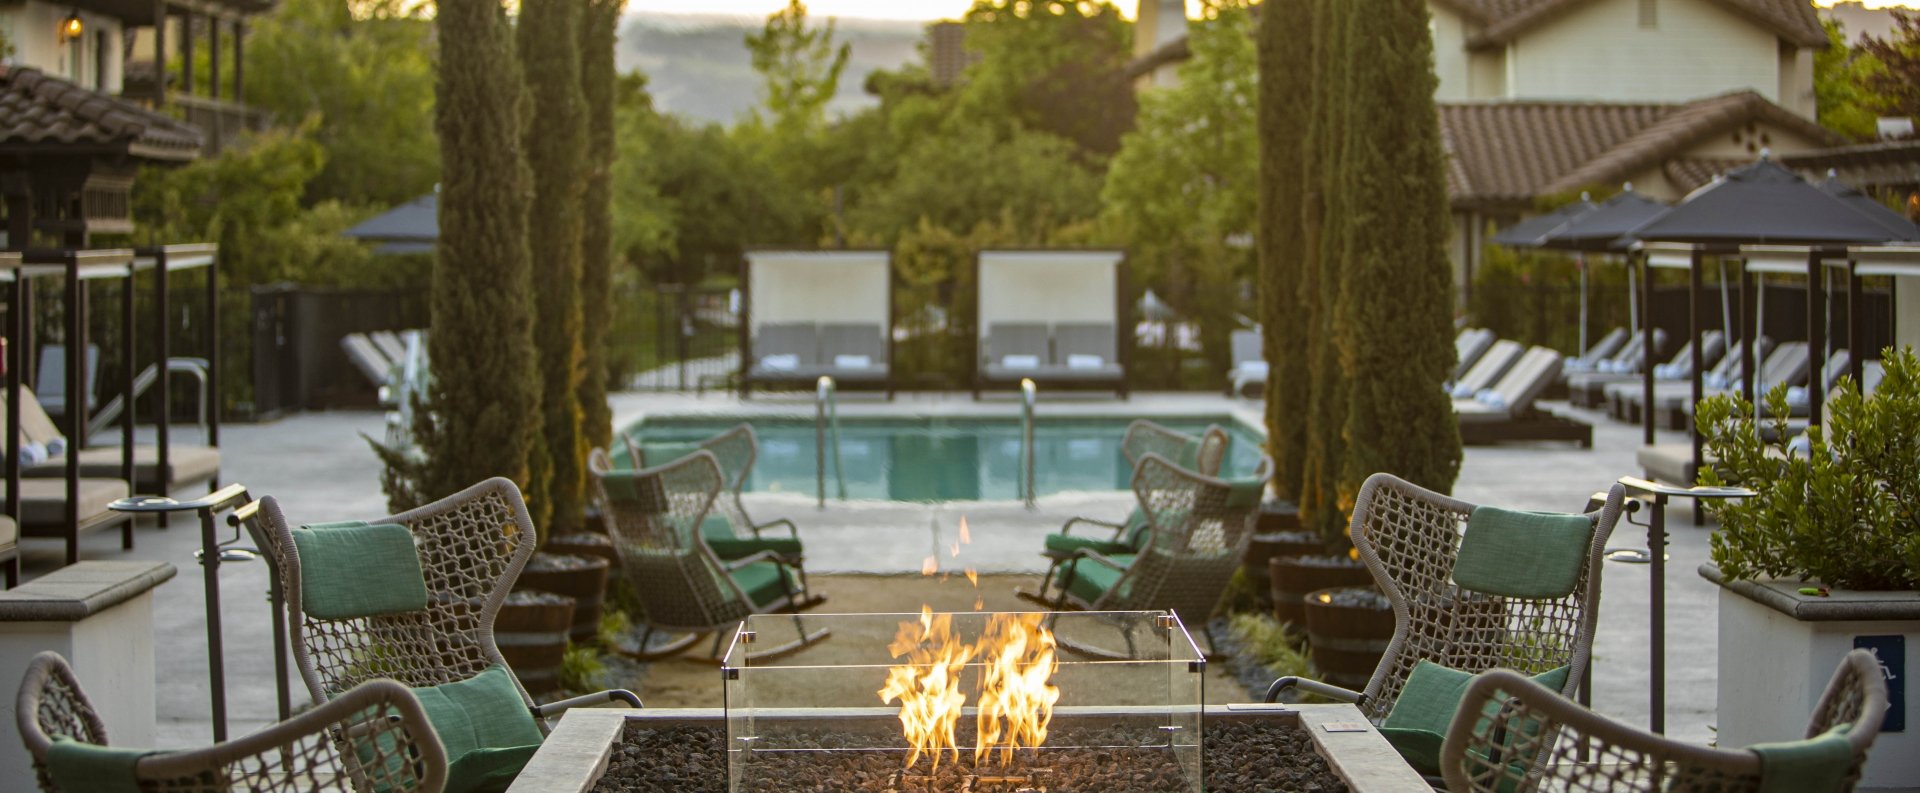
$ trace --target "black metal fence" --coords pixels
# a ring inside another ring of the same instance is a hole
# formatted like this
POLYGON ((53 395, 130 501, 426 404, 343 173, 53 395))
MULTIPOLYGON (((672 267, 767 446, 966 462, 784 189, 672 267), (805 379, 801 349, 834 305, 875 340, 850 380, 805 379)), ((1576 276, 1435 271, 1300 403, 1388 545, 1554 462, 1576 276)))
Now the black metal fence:
POLYGON ((417 291, 362 291, 279 284, 256 287, 252 290, 251 330, 253 395, 251 415, 264 419, 300 410, 339 407, 370 407, 377 404, 377 389, 346 357, 339 340, 350 333, 428 327, 430 313, 426 293, 417 291))
POLYGON ((614 339, 622 365, 614 383, 631 390, 661 391, 725 389, 739 370, 739 300, 735 289, 720 287, 690 287, 663 285, 650 288, 645 298, 629 304, 638 306, 637 325, 624 325, 621 330, 630 337, 614 339))

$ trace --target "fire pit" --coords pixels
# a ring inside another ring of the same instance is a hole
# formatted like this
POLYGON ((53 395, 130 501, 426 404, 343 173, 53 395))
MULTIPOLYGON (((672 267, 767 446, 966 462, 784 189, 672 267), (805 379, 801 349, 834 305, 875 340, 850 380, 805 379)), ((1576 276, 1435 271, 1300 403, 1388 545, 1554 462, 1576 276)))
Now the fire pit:
POLYGON ((804 616, 808 632, 829 626, 838 635, 871 635, 877 620, 895 636, 884 647, 836 647, 830 664, 811 652, 775 658, 754 658, 756 646, 774 646, 797 629, 792 615, 753 616, 741 625, 723 661, 725 707, 720 710, 582 710, 569 712, 512 789, 515 793, 646 790, 754 792, 820 790, 884 793, 1067 793, 1071 791, 1197 792, 1203 790, 1430 791, 1351 705, 1203 707, 1205 660, 1176 615, 1164 612, 938 613, 804 616))

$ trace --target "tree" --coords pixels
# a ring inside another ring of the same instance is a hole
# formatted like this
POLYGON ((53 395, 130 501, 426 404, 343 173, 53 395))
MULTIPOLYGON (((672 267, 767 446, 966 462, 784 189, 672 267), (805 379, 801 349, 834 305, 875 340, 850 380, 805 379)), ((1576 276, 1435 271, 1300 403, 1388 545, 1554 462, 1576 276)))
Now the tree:
POLYGON ((976 0, 965 15, 967 49, 979 53, 979 60, 967 69, 959 112, 964 116, 1046 131, 1073 141, 1083 151, 1103 158, 1118 151, 1121 135, 1132 126, 1136 105, 1125 70, 1131 56, 1131 29, 1112 2, 1084 2, 1077 0, 976 0))
POLYGON ((1874 97, 1873 106, 1883 115, 1911 117, 1920 116, 1920 14, 1910 10, 1891 9, 1896 24, 1893 35, 1887 40, 1868 38, 1861 43, 1860 51, 1876 60, 1879 68, 1869 69, 1864 76, 1865 89, 1874 97))
POLYGON ((1128 249, 1129 281, 1150 286, 1177 311, 1198 321, 1202 347, 1214 355, 1207 369, 1223 373, 1230 367, 1226 340, 1243 308, 1232 296, 1251 273, 1253 254, 1243 242, 1254 234, 1258 171, 1247 166, 1259 160, 1255 116, 1259 107, 1253 15, 1243 0, 1216 0, 1208 20, 1188 26, 1192 57, 1180 66, 1178 86, 1143 92, 1136 127, 1123 137, 1120 150, 1111 163, 1102 196, 1104 218, 1128 249))
POLYGON ((1338 263, 1345 276, 1333 313, 1347 395, 1342 464, 1337 491, 1342 505, 1351 505, 1361 483, 1374 472, 1389 472, 1441 493, 1450 491, 1460 466, 1461 444, 1451 400, 1441 389, 1452 368, 1452 269, 1445 247, 1450 233, 1443 149, 1433 96, 1436 88, 1429 12, 1424 0, 1379 0, 1352 18, 1348 92, 1341 97, 1365 123, 1350 125, 1337 189, 1342 195, 1340 215, 1330 217, 1344 241, 1345 255, 1338 263))
POLYGON ((618 26, 626 0, 588 0, 581 30, 581 78, 587 114, 588 165, 582 209, 583 227, 580 289, 582 300, 582 383, 579 392, 585 445, 591 448, 609 448, 612 440, 612 414, 607 398, 609 370, 608 335, 612 318, 612 275, 614 254, 613 169, 615 153, 615 94, 617 74, 614 53, 618 26))
POLYGON ((582 382, 582 322, 581 271, 584 188, 588 135, 580 56, 582 4, 574 0, 522 0, 517 34, 526 87, 536 123, 525 127, 527 161, 533 176, 528 240, 535 264, 532 290, 535 312, 533 331, 541 388, 539 434, 530 461, 529 506, 536 524, 546 534, 579 529, 585 506, 585 448, 579 392, 582 382))
POLYGON ((760 34, 745 36, 753 67, 763 80, 762 101, 732 132, 732 137, 750 154, 758 170, 755 191, 763 204, 783 206, 787 210, 773 217, 783 221, 780 225, 758 224, 768 236, 745 240, 751 243, 814 244, 830 210, 829 192, 841 179, 829 165, 839 159, 828 133, 827 105, 834 97, 851 54, 851 44, 835 44, 835 24, 831 19, 823 26, 809 26, 806 7, 801 0, 790 0, 783 10, 769 15, 760 34))
POLYGON ((245 54, 247 102, 284 122, 297 123, 312 116, 318 120, 310 136, 328 151, 325 166, 307 185, 304 200, 310 204, 336 199, 354 205, 391 206, 428 193, 439 178, 440 163, 433 125, 434 65, 431 60, 432 21, 392 0, 357 3, 353 8, 341 0, 286 0, 252 22, 245 54))
POLYGON ((1814 55, 1814 84, 1819 123, 1827 128, 1856 141, 1871 140, 1876 134, 1876 119, 1878 114, 1865 84, 1869 75, 1880 68, 1878 61, 1869 54, 1849 46, 1840 22, 1826 18, 1822 23, 1828 39, 1828 47, 1814 55))
POLYGON ((522 149, 523 114, 520 75, 504 9, 497 0, 440 0, 436 17, 439 58, 435 113, 441 153, 440 232, 433 277, 432 383, 425 409, 416 410, 419 458, 387 450, 389 498, 402 504, 443 497, 491 476, 506 476, 526 487, 538 405, 531 331, 531 263, 527 240, 529 175, 522 149))
POLYGON ((1310 306, 1301 299, 1300 286, 1310 259, 1306 243, 1303 187, 1308 166, 1307 153, 1308 114, 1313 107, 1314 40, 1309 36, 1302 45, 1300 31, 1314 31, 1315 0, 1266 0, 1257 29, 1259 80, 1258 104, 1260 177, 1258 194, 1259 314, 1262 323, 1264 359, 1271 365, 1266 394, 1267 449, 1275 464, 1274 490, 1282 499, 1298 499, 1302 485, 1302 469, 1307 443, 1306 423, 1301 420, 1309 410, 1310 384, 1305 328, 1310 306))
POLYGON ((1308 125, 1305 178, 1301 191, 1303 202, 1302 242, 1308 254, 1299 283, 1298 305, 1302 308, 1302 329, 1297 344, 1305 350, 1308 387, 1307 412, 1299 418, 1308 426, 1298 499, 1303 524, 1330 539, 1342 536, 1351 504, 1340 501, 1338 478, 1341 472, 1346 412, 1346 377, 1339 360, 1333 307, 1341 292, 1346 238, 1338 224, 1347 195, 1338 188, 1351 125, 1353 98, 1347 76, 1353 61, 1352 20, 1357 14, 1348 0, 1313 0, 1312 23, 1313 51, 1311 109, 1308 125))

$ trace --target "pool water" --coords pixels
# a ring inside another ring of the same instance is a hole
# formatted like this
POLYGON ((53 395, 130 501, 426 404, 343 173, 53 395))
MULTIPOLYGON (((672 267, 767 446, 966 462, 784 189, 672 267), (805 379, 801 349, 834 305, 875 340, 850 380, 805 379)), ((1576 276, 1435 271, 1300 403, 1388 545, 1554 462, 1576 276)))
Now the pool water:
MULTIPOLYGON (((911 502, 1020 499, 1021 426, 1017 419, 965 418, 854 418, 840 417, 839 447, 846 498, 911 502)), ((816 495, 816 426, 813 419, 749 418, 650 418, 625 430, 644 443, 700 441, 745 422, 753 424, 760 445, 759 456, 745 490, 816 495)), ((1110 419, 1039 419, 1035 426, 1035 491, 1040 495, 1074 491, 1129 490, 1132 470, 1119 449, 1129 419, 1110 419)), ((1223 473, 1230 476, 1251 471, 1260 457, 1260 437, 1227 417, 1155 420, 1177 430, 1198 434, 1211 422, 1227 429, 1231 440, 1223 473)), ((840 496, 830 447, 827 457, 827 496, 840 496)))

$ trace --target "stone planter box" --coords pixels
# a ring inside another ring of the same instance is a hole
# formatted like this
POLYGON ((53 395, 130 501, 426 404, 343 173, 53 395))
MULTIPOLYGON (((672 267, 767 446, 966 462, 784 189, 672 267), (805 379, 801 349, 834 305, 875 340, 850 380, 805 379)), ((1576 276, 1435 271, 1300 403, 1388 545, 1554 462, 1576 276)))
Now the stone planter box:
MULTIPOLYGON (((1319 754, 1354 793, 1432 793, 1432 788, 1415 773, 1352 705, 1246 705, 1206 706, 1204 714, 1205 724, 1221 724, 1236 720, 1277 719, 1306 728, 1319 754), (1326 725, 1359 725, 1360 731, 1328 732, 1326 725)), ((583 793, 592 789, 606 771, 615 746, 629 720, 649 721, 661 726, 724 726, 724 712, 719 709, 575 709, 569 710, 510 788, 508 793, 583 793)), ((854 710, 875 712, 878 718, 895 718, 892 709, 866 708, 854 710)), ((821 715, 836 717, 848 715, 835 712, 821 715)))
POLYGON ((1718 604, 1719 670, 1717 692, 1718 743, 1722 747, 1743 747, 1756 743, 1799 739, 1827 682, 1845 654, 1859 645, 1875 649, 1886 669, 1891 705, 1887 723, 1870 752, 1859 789, 1910 789, 1920 783, 1920 726, 1913 723, 1911 676, 1920 647, 1920 593, 1833 590, 1828 597, 1800 595, 1801 582, 1728 581, 1715 565, 1701 565, 1699 574, 1720 586, 1718 604))

